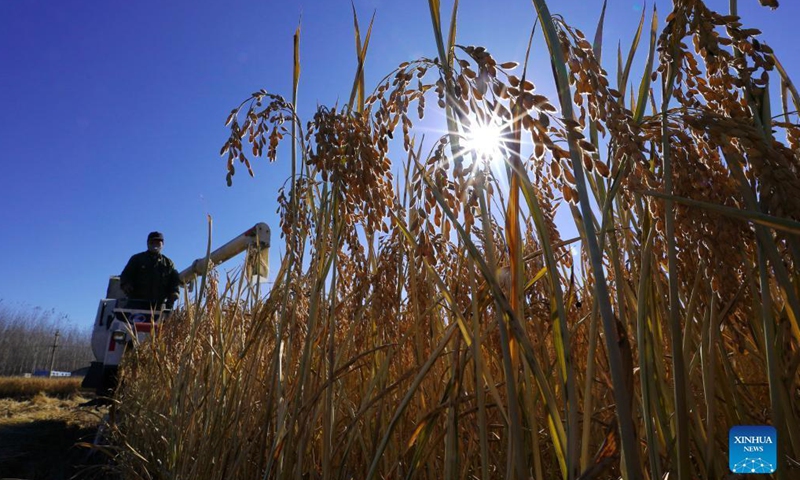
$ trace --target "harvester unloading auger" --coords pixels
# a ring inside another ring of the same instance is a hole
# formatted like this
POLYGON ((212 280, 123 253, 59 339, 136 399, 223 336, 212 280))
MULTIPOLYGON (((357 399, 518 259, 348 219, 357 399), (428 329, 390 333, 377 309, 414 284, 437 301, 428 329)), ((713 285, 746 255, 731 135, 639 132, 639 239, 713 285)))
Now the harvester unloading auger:
MULTIPOLYGON (((100 301, 93 328, 92 339, 92 349, 95 359, 82 383, 83 388, 96 389, 98 395, 110 396, 115 388, 118 368, 125 351, 147 339, 162 320, 172 312, 162 306, 158 309, 152 309, 147 302, 135 299, 129 299, 121 289, 119 276, 110 276, 106 297, 100 301)), ((221 247, 211 252, 209 256, 199 258, 179 274, 182 285, 192 284, 197 276, 203 275, 208 265, 218 266, 244 251, 247 252, 244 274, 251 279, 266 279, 268 271, 268 256, 270 244, 270 228, 264 223, 258 223, 221 247)))

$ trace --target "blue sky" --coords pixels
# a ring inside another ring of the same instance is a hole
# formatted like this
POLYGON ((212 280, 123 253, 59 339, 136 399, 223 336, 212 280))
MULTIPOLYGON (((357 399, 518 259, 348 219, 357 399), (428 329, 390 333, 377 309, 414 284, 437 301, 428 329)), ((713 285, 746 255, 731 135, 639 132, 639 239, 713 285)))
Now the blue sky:
MULTIPOLYGON (((256 163, 254 180, 239 168, 232 188, 225 185, 225 161, 217 155, 227 136, 224 122, 229 110, 260 87, 291 97, 292 36, 299 20, 302 24, 300 110, 308 120, 316 105, 348 100, 355 64, 351 4, 346 0, 224 1, 100 1, 0 0, 0 258, 0 298, 5 304, 38 306, 64 313, 72 324, 90 326, 110 275, 119 274, 130 255, 144 249, 147 232, 158 229, 166 235, 165 251, 181 270, 206 251, 206 214, 213 216, 215 247, 262 220, 274 228, 272 265, 280 258, 275 196, 288 175, 287 148, 280 151, 278 164, 256 163)), ((355 0, 363 30, 376 12, 366 69, 368 90, 402 61, 437 55, 426 1, 355 0)), ((460 1, 458 43, 484 45, 501 61, 522 59, 534 17, 533 5, 527 0, 460 1)), ((764 30, 763 39, 772 46, 791 74, 798 75, 797 33, 798 1, 784 0, 776 12, 760 7, 757 0, 740 0, 740 11, 746 24, 764 30)), ((615 53, 618 40, 626 52, 643 7, 643 2, 609 0, 605 34, 606 51, 615 53)), ((550 9, 592 36, 602 7, 602 0, 550 0, 550 9)), ((531 66, 536 84, 547 93, 553 89, 541 35, 537 34, 531 66)), ((658 0, 661 26, 672 2, 658 0)), ((727 12, 728 0, 708 0, 710 7, 727 12)), ((448 20, 451 2, 442 2, 448 20)))

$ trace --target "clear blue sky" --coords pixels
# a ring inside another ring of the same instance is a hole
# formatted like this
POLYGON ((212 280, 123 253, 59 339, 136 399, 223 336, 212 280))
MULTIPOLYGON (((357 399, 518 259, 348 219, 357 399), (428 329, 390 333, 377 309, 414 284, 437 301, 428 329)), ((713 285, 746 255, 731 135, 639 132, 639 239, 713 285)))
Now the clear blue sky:
MULTIPOLYGON (((166 235, 165 251, 181 270, 206 250, 206 213, 214 218, 214 247, 262 220, 274 228, 273 245, 279 247, 275 196, 288 174, 285 148, 277 165, 256 162, 254 180, 239 168, 232 189, 225 186, 225 162, 217 155, 227 133, 223 124, 229 110, 259 87, 290 97, 293 33, 302 15, 300 106, 307 119, 316 105, 347 101, 355 67, 351 6, 348 0, 222 1, 94 1, 0 0, 0 216, 0 298, 5 304, 37 306, 66 314, 74 325, 90 325, 110 275, 118 274, 131 254, 144 250, 147 232, 158 229, 166 235)), ((426 1, 355 0, 363 30, 374 10, 377 14, 367 61, 368 89, 400 62, 436 53, 426 1)), ((528 0, 461 0, 458 43, 485 45, 499 61, 522 59, 535 12, 528 0)), ((757 0, 740 0, 740 12, 748 25, 760 28, 791 74, 800 75, 797 50, 800 7, 795 0, 784 0, 776 12, 760 7, 757 0)), ((627 49, 643 7, 642 1, 609 0, 605 34, 607 53, 615 52, 618 40, 627 49)), ((593 36, 602 0, 550 0, 550 9, 593 36)), ((537 34, 532 61, 535 82, 545 91, 553 91, 541 34, 537 34)), ((658 0, 661 26, 672 2, 658 0)), ((728 0, 708 0, 710 7, 727 12, 728 0)), ((449 20, 451 2, 443 2, 444 17, 449 20)), ((272 264, 276 265, 280 251, 273 247, 272 264)))

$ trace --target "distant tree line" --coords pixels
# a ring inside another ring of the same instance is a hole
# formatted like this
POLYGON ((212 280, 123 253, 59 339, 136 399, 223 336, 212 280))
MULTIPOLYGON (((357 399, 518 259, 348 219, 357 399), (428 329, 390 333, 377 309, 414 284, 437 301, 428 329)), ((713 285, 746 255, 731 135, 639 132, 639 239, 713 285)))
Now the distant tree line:
POLYGON ((0 375, 4 376, 31 373, 37 370, 49 370, 54 342, 56 343, 53 371, 72 371, 88 365, 93 358, 90 345, 91 333, 86 327, 80 328, 69 323, 65 315, 57 314, 55 310, 45 310, 40 307, 20 306, 12 306, 0 300, 0 375), (59 335, 56 342, 56 331, 59 335))

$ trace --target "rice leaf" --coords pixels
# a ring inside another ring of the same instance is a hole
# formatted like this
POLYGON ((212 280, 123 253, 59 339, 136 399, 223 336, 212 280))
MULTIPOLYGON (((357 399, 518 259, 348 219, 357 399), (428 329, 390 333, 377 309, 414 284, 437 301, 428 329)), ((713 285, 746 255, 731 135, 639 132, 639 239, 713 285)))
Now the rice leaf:
POLYGON ((655 50, 657 38, 658 19, 656 6, 654 3, 650 34, 649 50, 645 69, 644 69, 635 106, 635 112, 633 117, 634 121, 638 123, 642 121, 647 103, 648 96, 650 91, 651 76, 655 55, 655 50))

